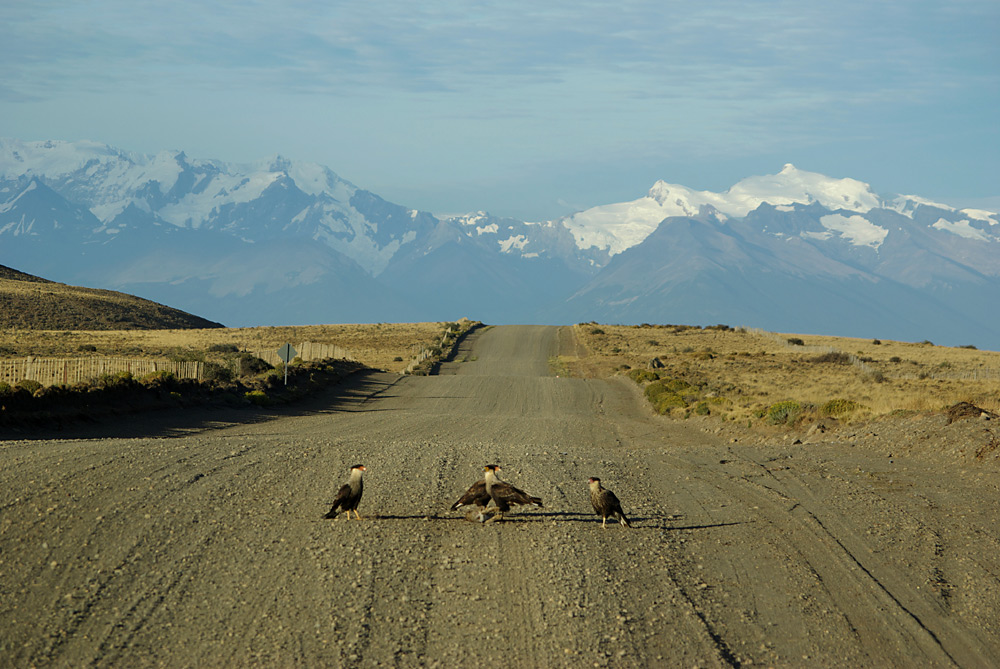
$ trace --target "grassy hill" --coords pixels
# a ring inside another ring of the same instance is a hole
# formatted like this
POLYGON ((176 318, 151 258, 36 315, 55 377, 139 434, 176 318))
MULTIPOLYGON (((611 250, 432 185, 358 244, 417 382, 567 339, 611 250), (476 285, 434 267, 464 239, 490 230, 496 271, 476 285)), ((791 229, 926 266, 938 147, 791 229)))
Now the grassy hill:
POLYGON ((101 330, 217 328, 223 325, 154 302, 119 292, 78 287, 53 282, 0 265, 0 328, 24 330, 101 330))

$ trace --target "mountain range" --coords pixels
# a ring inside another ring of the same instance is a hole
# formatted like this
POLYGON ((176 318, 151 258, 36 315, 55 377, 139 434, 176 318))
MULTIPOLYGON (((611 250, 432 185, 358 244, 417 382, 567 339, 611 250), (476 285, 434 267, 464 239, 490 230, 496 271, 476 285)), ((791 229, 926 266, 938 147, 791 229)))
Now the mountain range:
POLYGON ((390 202, 339 177, 327 167, 274 157, 249 166, 192 158, 177 150, 142 156, 94 142, 28 141, 0 139, 0 263, 65 283, 124 291, 232 326, 353 322, 453 320, 464 315, 493 323, 566 323, 577 322, 731 324, 788 332, 909 340, 1000 349, 1000 216, 994 212, 955 208, 916 196, 876 194, 868 184, 850 178, 833 178, 785 165, 777 174, 748 177, 720 194, 659 181, 634 201, 595 207, 555 221, 527 222, 481 212, 443 218, 390 202))

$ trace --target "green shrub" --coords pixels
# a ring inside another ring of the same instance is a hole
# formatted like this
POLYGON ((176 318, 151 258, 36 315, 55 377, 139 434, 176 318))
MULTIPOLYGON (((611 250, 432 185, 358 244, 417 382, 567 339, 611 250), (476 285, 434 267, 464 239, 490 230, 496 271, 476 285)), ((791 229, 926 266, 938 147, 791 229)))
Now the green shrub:
POLYGON ((43 387, 41 383, 35 380, 27 379, 22 379, 15 384, 15 390, 22 390, 32 395, 43 387))
POLYGON ((227 383, 232 381, 234 375, 230 368, 222 364, 211 362, 205 362, 203 370, 203 377, 204 381, 222 383, 227 383))
POLYGON ((800 338, 789 338, 786 340, 789 345, 796 346, 804 346, 804 341, 800 338))
POLYGON ((710 414, 710 409, 708 401, 700 401, 696 406, 694 410, 695 414, 704 416, 710 414))
POLYGON ((145 385, 150 385, 175 380, 175 376, 173 372, 165 370, 159 370, 161 371, 150 372, 139 379, 139 382, 145 385))
POLYGON ((670 394, 670 391, 668 390, 663 382, 658 380, 658 381, 649 384, 644 390, 644 394, 649 401, 655 403, 661 395, 670 394))
POLYGON ((848 399, 836 398, 828 401, 820 409, 821 415, 836 418, 843 418, 863 408, 863 405, 848 399))
POLYGON ((641 383, 649 381, 656 381, 659 377, 657 373, 650 370, 642 369, 632 369, 627 372, 628 377, 637 383, 641 383))
POLYGON ((682 379, 672 378, 661 378, 657 383, 670 392, 678 394, 684 392, 691 391, 695 388, 690 384, 682 379))
POLYGON ((646 397, 653 405, 659 414, 665 414, 676 408, 686 408, 689 404, 684 395, 693 391, 694 387, 682 379, 665 378, 652 382, 645 388, 644 393, 646 397))
POLYGON ((849 355, 845 353, 837 351, 832 351, 812 358, 811 361, 817 363, 827 363, 847 365, 851 364, 851 359, 849 355))
POLYGON ((253 390, 245 393, 244 396, 250 402, 259 406, 264 406, 269 403, 269 399, 266 393, 261 390, 253 390))
POLYGON ((135 380, 130 372, 125 371, 111 374, 104 374, 98 377, 93 381, 93 385, 102 389, 125 389, 135 385, 135 380))
POLYGON ((780 425, 792 423, 802 414, 802 407, 797 401, 784 401, 772 405, 768 407, 765 414, 767 423, 773 425, 780 425))
POLYGON ((272 365, 260 358, 248 353, 244 353, 237 358, 237 368, 241 376, 253 376, 275 369, 272 365))
POLYGON ((672 393, 665 393, 667 394, 658 395, 653 402, 656 411, 660 414, 667 414, 675 408, 685 408, 689 405, 682 396, 672 393))
POLYGON ((8 383, 4 382, 0 382, 0 398, 3 398, 12 395, 14 391, 8 383))
POLYGON ((208 352, 227 353, 234 353, 239 352, 238 346, 234 344, 213 344, 208 347, 208 352))

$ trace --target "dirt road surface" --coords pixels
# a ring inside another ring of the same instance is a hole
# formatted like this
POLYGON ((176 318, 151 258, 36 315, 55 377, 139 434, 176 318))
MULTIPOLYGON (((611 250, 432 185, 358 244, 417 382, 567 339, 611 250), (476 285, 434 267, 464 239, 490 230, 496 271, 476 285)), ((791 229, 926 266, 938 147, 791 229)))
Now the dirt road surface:
POLYGON ((0 666, 332 666, 471 666, 491 658, 524 667, 637 666, 995 666, 1000 663, 1000 537, 996 472, 922 458, 900 458, 842 443, 746 445, 700 430, 697 423, 654 417, 630 381, 553 377, 548 359, 574 346, 570 329, 513 325, 487 329, 466 341, 458 359, 433 378, 370 374, 301 410, 252 423, 168 432, 149 424, 150 437, 0 441, 0 666), (544 509, 517 509, 503 522, 479 524, 447 509, 490 463, 499 463, 505 479, 544 500, 544 509), (322 518, 354 463, 367 465, 361 521, 322 518), (590 508, 587 481, 596 475, 620 497, 634 528, 601 524, 590 508))

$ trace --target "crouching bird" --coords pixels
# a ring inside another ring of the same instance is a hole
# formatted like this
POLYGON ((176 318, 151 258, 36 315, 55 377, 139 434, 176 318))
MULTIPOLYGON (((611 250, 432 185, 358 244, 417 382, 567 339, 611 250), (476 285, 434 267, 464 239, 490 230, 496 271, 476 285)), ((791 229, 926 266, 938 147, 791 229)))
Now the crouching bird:
POLYGON ((486 484, 485 479, 480 479, 469 488, 450 508, 453 512, 463 506, 473 504, 476 506, 481 518, 491 498, 486 489, 486 484))
POLYGON ((630 523, 623 512, 620 501, 612 491, 603 488, 600 479, 595 477, 589 478, 590 496, 593 507, 596 513, 602 517, 602 527, 606 527, 606 522, 609 517, 617 516, 621 524, 626 527, 631 527, 630 523))
POLYGON ((531 496, 510 484, 501 480, 497 477, 496 472, 501 469, 499 465, 485 465, 484 487, 487 493, 497 507, 499 518, 510 509, 511 505, 534 505, 539 507, 543 506, 541 498, 531 496))
POLYGON ((331 508, 324 518, 335 518, 338 514, 338 508, 346 512, 349 520, 351 511, 354 511, 356 517, 360 520, 361 518, 357 511, 363 492, 363 480, 362 475, 366 468, 361 463, 351 467, 349 481, 340 488, 331 508))

